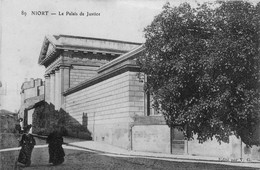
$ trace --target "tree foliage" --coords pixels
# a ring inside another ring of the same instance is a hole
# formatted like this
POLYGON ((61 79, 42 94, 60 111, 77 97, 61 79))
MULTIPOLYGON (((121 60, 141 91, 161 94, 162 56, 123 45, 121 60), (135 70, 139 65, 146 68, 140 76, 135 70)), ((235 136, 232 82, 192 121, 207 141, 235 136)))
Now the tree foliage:
POLYGON ((177 127, 184 132, 185 136, 189 139, 193 138, 194 134, 197 134, 199 142, 203 142, 215 136, 218 141, 228 142, 229 136, 233 134, 242 139, 242 141, 248 145, 258 144, 258 141, 254 140, 254 133, 259 116, 260 86, 259 74, 260 68, 259 62, 260 56, 259 50, 260 32, 260 3, 255 5, 242 1, 219 1, 212 3, 199 4, 195 7, 191 7, 188 3, 184 3, 177 7, 171 7, 169 3, 165 4, 161 13, 155 17, 151 24, 144 29, 146 41, 144 54, 138 61, 142 71, 147 75, 148 79, 146 88, 156 101, 155 108, 162 112, 167 122, 170 127, 177 127))

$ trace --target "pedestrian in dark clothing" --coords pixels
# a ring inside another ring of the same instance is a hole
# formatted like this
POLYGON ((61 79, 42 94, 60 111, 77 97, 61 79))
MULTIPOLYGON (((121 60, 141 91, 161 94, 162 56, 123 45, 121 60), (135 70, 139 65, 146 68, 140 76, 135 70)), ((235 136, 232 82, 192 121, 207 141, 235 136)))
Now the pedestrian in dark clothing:
POLYGON ((19 120, 18 118, 19 124, 16 124, 15 129, 20 133, 18 134, 23 134, 24 133, 23 124, 23 118, 19 118, 19 120))
POLYGON ((63 142, 63 138, 61 134, 60 129, 59 127, 55 127, 53 132, 49 134, 46 141, 49 145, 48 144, 49 150, 49 163, 52 163, 54 165, 58 165, 64 162, 64 159, 65 153, 62 146, 63 142))
POLYGON ((19 146, 21 146, 21 149, 18 158, 18 163, 24 164, 26 166, 30 166, 31 164, 31 157, 32 151, 34 147, 36 144, 34 137, 29 133, 31 126, 32 125, 29 125, 24 128, 24 134, 22 136, 21 140, 19 142, 19 146))

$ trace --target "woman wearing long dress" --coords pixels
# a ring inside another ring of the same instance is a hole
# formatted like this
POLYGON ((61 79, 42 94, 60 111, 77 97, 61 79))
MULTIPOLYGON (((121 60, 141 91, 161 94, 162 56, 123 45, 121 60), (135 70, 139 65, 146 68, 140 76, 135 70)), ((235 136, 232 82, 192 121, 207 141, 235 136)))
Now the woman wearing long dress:
POLYGON ((36 144, 34 137, 29 133, 31 126, 32 125, 29 125, 24 128, 24 132, 25 132, 22 136, 21 140, 19 142, 19 146, 21 146, 21 148, 18 159, 18 163, 24 164, 26 166, 30 166, 31 164, 31 157, 32 151, 34 147, 36 144))
POLYGON ((49 149, 49 163, 52 163, 54 165, 58 165, 64 162, 64 159, 65 153, 62 146, 63 142, 63 138, 60 132, 59 128, 56 127, 54 131, 48 135, 46 142, 50 145, 48 145, 49 149))

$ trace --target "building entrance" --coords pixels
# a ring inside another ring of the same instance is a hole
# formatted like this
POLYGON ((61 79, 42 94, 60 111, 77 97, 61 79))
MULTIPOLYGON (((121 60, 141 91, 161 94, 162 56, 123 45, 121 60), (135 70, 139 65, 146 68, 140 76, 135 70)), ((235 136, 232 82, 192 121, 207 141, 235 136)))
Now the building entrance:
POLYGON ((185 142, 183 132, 180 131, 174 128, 171 128, 171 153, 175 155, 183 155, 184 153, 185 142))

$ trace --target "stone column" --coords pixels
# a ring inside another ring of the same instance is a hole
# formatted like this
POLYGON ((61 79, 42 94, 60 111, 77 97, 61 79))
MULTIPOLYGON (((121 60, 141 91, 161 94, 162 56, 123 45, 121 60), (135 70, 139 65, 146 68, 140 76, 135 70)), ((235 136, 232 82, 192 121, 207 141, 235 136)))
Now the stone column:
POLYGON ((50 103, 53 105, 55 105, 54 100, 55 102, 55 72, 53 72, 55 71, 51 72, 50 77, 50 103))
POLYGON ((64 79, 63 83, 64 85, 63 92, 70 88, 70 67, 64 67, 64 79))
POLYGON ((61 85, 61 108, 62 106, 65 110, 64 106, 65 108, 64 104, 65 102, 65 98, 62 94, 64 92, 70 87, 70 67, 68 66, 60 66, 60 71, 61 85))
POLYGON ((55 109, 58 110, 60 109, 61 99, 61 79, 60 72, 59 68, 56 68, 55 73, 55 103, 54 101, 55 105, 55 109))
POLYGON ((48 103, 50 103, 50 74, 45 74, 45 87, 44 91, 45 97, 45 101, 48 103))

